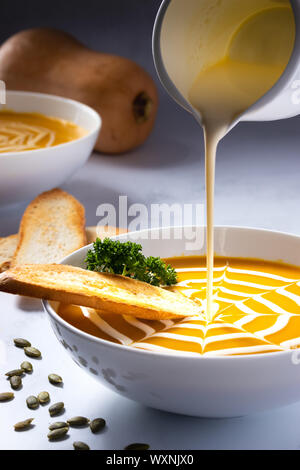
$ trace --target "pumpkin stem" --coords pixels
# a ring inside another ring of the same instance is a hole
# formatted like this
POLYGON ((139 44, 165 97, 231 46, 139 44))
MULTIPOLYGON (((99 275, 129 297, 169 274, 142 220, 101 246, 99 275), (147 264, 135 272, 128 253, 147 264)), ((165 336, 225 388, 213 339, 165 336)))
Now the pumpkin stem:
POLYGON ((138 94, 135 98, 133 102, 133 112, 135 119, 138 124, 146 122, 149 118, 150 117, 153 105, 153 101, 147 93, 143 91, 138 94))

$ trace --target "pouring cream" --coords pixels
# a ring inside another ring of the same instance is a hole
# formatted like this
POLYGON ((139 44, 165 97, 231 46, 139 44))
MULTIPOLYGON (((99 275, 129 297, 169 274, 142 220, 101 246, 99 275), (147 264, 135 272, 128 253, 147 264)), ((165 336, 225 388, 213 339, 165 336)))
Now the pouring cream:
POLYGON ((209 356, 243 355, 282 351, 300 347, 300 280, 299 268, 257 260, 214 257, 214 190, 215 160, 218 143, 229 131, 242 115, 276 83, 284 71, 292 54, 295 38, 295 21, 289 0, 186 0, 172 0, 166 12, 161 33, 161 45, 163 61, 169 74, 183 98, 180 102, 185 108, 187 101, 204 128, 205 139, 207 222, 207 259, 186 256, 168 260, 179 274, 179 283, 173 288, 198 301, 202 307, 203 314, 198 317, 189 317, 177 322, 170 320, 147 321, 127 316, 120 316, 81 307, 61 304, 55 307, 59 315, 74 326, 100 338, 139 349, 162 352, 209 356))

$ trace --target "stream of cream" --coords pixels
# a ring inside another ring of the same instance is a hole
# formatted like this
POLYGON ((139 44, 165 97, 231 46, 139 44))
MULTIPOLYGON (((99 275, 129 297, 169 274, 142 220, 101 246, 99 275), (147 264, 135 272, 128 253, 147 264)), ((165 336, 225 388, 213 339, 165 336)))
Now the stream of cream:
POLYGON ((211 321, 214 315, 213 294, 214 238, 214 196, 216 152, 219 142, 227 133, 234 122, 241 115, 276 83, 284 71, 292 52, 294 41, 294 19, 291 7, 288 2, 284 2, 280 5, 262 9, 244 20, 234 32, 228 45, 226 55, 216 62, 202 69, 191 87, 188 98, 193 107, 199 112, 204 130, 205 142, 207 237, 207 289, 206 316, 211 321), (276 31, 276 37, 272 38, 275 47, 267 47, 265 34, 266 30, 276 31))

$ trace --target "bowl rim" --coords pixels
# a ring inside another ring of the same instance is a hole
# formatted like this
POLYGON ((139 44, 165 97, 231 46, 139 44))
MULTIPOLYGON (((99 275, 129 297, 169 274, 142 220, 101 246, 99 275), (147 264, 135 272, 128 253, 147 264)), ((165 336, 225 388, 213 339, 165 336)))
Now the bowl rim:
MULTIPOLYGON (((94 129, 90 130, 84 135, 71 141, 59 144, 54 146, 38 149, 28 150, 16 152, 0 152, 0 159, 5 157, 16 158, 20 156, 24 157, 24 155, 40 155, 38 154, 51 151, 55 151, 55 149, 66 148, 78 143, 89 139, 101 130, 102 124, 102 119, 99 113, 89 106, 79 101, 61 96, 53 94, 44 93, 18 90, 6 90, 6 96, 18 96, 18 95, 31 97, 35 97, 48 100, 59 101, 62 103, 67 103, 72 105, 76 107, 80 112, 80 108, 89 114, 95 121, 95 125, 94 129)), ((54 115, 49 117, 55 117, 54 115)))
MULTIPOLYGON (((112 342, 87 333, 72 325, 59 316, 51 306, 48 300, 42 299, 42 305, 47 314, 62 326, 69 330, 76 335, 95 343, 114 350, 126 351, 126 353, 143 355, 157 359, 160 357, 171 360, 173 358, 184 361, 189 360, 198 361, 202 360, 213 362, 222 360, 227 362, 238 361, 255 361, 259 358, 263 359, 277 357, 290 356, 297 351, 300 353, 300 349, 254 354, 231 356, 207 356, 201 355, 197 356, 192 354, 173 351, 150 351, 112 342)), ((215 225, 214 229, 227 229, 235 231, 245 231, 259 232, 273 234, 296 239, 300 242, 300 236, 292 233, 275 230, 245 226, 223 225, 215 225)), ((184 227, 182 226, 162 227, 142 230, 138 231, 119 234, 111 238, 115 240, 121 240, 129 235, 139 234, 153 230, 176 229, 184 227)), ((81 251, 85 251, 92 247, 93 243, 80 248, 61 260, 59 264, 64 264, 69 257, 81 251)), ((203 228, 204 226, 187 225, 186 228, 203 228)))

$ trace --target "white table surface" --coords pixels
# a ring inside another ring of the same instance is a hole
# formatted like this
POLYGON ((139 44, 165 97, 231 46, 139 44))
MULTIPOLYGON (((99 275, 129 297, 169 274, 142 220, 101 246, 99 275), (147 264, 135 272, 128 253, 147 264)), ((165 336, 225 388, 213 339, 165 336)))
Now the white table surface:
MULTIPOLYGON (((24 359, 24 353, 12 345, 12 338, 21 336, 27 338, 43 352, 42 361, 32 359, 35 373, 23 379, 23 389, 16 392, 14 401, 0 404, 0 449, 71 449, 73 440, 84 440, 94 449, 120 449, 132 442, 147 442, 154 449, 300 449, 300 403, 274 411, 230 420, 210 420, 174 415, 150 409, 121 397, 100 385, 81 370, 68 356, 55 338, 39 301, 0 294, 0 392, 11 390, 3 375, 8 370, 18 367, 24 359), (47 389, 51 394, 51 402, 64 401, 67 409, 62 419, 80 414, 91 418, 104 417, 109 425, 103 433, 94 436, 88 429, 72 429, 68 439, 55 443, 49 443, 46 436, 50 419, 46 406, 33 411, 26 408, 25 399, 31 394, 36 394, 47 389), (35 417, 35 427, 27 432, 15 433, 12 424, 29 417, 35 417), (48 384, 47 375, 53 371, 64 378, 64 387, 60 389, 48 384)), ((81 200, 87 209, 87 225, 97 224, 96 207, 103 202, 116 204, 120 195, 127 195, 129 204, 137 202, 148 206, 152 203, 188 203, 204 202, 204 176, 202 136, 193 120, 169 101, 164 101, 154 133, 145 145, 131 154, 115 157, 93 155, 86 166, 62 186, 81 200)), ((269 228, 300 234, 300 158, 299 154, 300 140, 298 132, 299 119, 281 122, 239 125, 220 146, 217 164, 216 199, 216 223, 269 228)), ((0 210, 0 236, 16 232, 24 206, 0 210)))

